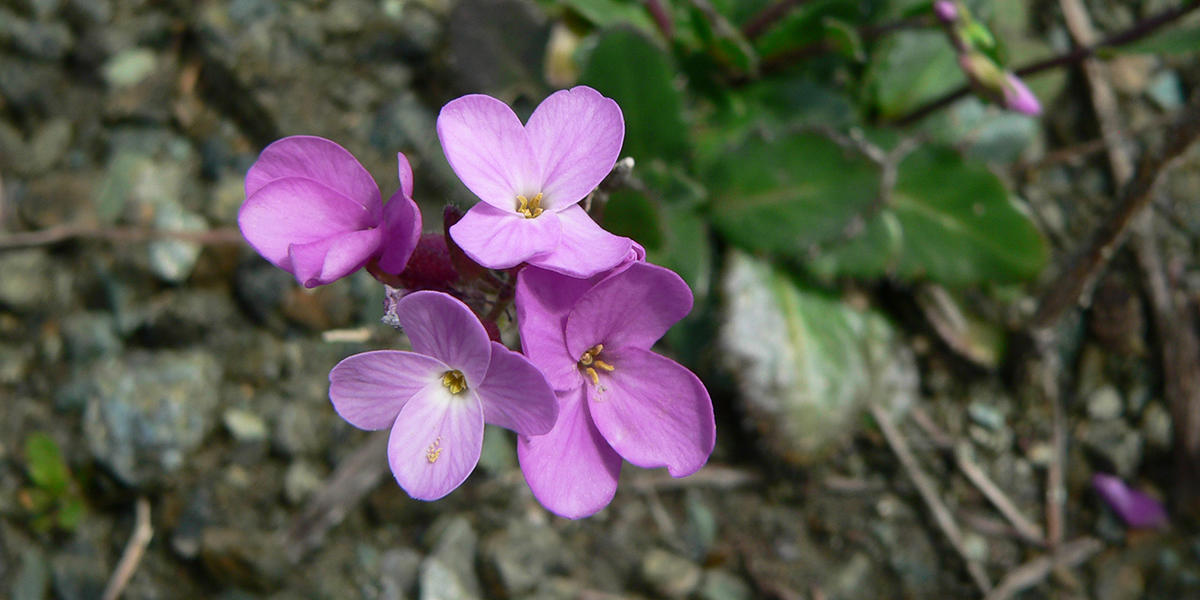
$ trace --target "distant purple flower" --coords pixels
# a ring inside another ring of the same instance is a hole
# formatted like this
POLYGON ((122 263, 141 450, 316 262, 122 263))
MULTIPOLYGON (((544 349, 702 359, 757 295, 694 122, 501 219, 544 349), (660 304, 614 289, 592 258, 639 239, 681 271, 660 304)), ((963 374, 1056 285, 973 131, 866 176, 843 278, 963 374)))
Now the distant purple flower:
POLYGON ((267 146, 245 177, 246 200, 238 213, 239 226, 246 240, 268 261, 293 274, 303 286, 312 287, 329 283, 354 272, 374 258, 387 273, 401 273, 411 254, 421 231, 421 215, 411 196, 413 179, 410 165, 403 154, 398 154, 400 188, 386 204, 382 203, 379 189, 368 172, 347 150, 327 139, 311 136, 294 136, 281 139, 267 146))
POLYGON ((519 437, 518 454, 522 470, 536 498, 551 511, 571 519, 592 515, 610 502, 615 493, 622 459, 644 468, 666 467, 671 476, 684 477, 704 466, 715 444, 715 426, 711 400, 701 381, 683 366, 650 350, 653 344, 692 308, 692 292, 671 270, 641 262, 633 255, 612 274, 595 281, 568 278, 543 269, 527 268, 519 273, 516 298, 523 349, 532 362, 540 368, 558 396, 560 417, 547 435, 519 437))
POLYGON ((1023 81, 1011 73, 1005 73, 1004 102, 1005 108, 1031 116, 1037 116, 1041 114, 1041 105, 1037 98, 1023 81))
POLYGON ((338 414, 353 426, 372 431, 391 427, 388 450, 389 465, 399 485, 415 499, 438 500, 459 486, 474 468, 480 457, 485 422, 505 427, 523 435, 538 435, 551 430, 558 412, 554 394, 541 373, 525 357, 491 341, 479 319, 462 302, 442 292, 417 291, 398 301, 395 315, 412 343, 413 352, 384 350, 358 354, 341 361, 330 373, 330 398, 338 414))
POLYGON ((598 226, 577 203, 590 193, 613 168, 623 142, 624 121, 618 104, 589 87, 581 86, 553 93, 540 104, 524 126, 509 107, 493 97, 472 94, 452 101, 442 108, 437 121, 437 131, 447 159, 463 183, 481 200, 450 231, 453 239, 469 257, 487 268, 506 269, 525 263, 576 277, 589 277, 617 264, 630 248, 630 240, 610 234, 598 226))
POLYGON ((1105 502, 1129 527, 1137 529, 1156 528, 1166 526, 1168 519, 1167 514, 1161 502, 1151 496, 1130 487, 1118 477, 1112 475, 1097 473, 1092 477, 1092 485, 1105 502))
POLYGON ((951 23, 957 20, 958 16, 958 10, 954 0, 936 0, 933 5, 934 12, 940 20, 947 23, 951 23))

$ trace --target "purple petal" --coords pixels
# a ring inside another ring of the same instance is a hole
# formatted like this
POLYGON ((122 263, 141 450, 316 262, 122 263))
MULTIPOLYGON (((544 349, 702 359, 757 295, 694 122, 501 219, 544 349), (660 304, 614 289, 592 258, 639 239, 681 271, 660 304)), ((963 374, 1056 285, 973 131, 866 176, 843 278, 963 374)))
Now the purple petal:
POLYGON ((239 226, 248 243, 265 258, 280 268, 292 272, 288 248, 294 244, 306 244, 354 231, 372 228, 378 225, 378 217, 347 196, 313 180, 293 177, 271 181, 248 198, 239 211, 239 226))
POLYGON ((594 285, 590 281, 566 276, 532 267, 525 267, 518 273, 515 302, 523 353, 540 369, 554 389, 563 391, 577 388, 583 382, 577 366, 578 356, 572 356, 566 347, 565 336, 566 319, 573 305, 594 285))
POLYGON ((594 345, 602 344, 607 348, 635 348, 648 349, 673 325, 689 313, 693 302, 690 289, 678 275, 668 269, 647 263, 632 263, 624 271, 603 280, 582 297, 567 317, 566 340, 569 353, 577 358, 594 345))
POLYGON ((544 195, 542 206, 549 210, 559 210, 579 201, 592 191, 611 171, 618 157, 624 138, 624 121, 619 105, 590 87, 579 86, 568 90, 558 91, 546 98, 535 110, 525 127, 529 142, 542 168, 543 183, 540 190, 544 195))
POLYGON ((478 389, 478 395, 483 403, 485 422, 497 425, 527 436, 546 434, 553 426, 557 416, 557 401, 553 391, 542 374, 526 357, 510 350, 501 344, 492 341, 492 354, 486 377, 478 389))
POLYGON ((476 315, 462 302, 443 292, 427 291, 418 291, 407 295, 396 303, 395 313, 400 325, 409 338, 414 351, 437 358, 451 368, 461 371, 464 375, 469 388, 473 390, 483 381, 489 365, 491 352, 490 340, 486 331, 476 315))
POLYGON ((1041 105, 1037 98, 1022 80, 1011 73, 1007 73, 1004 94, 1005 106, 1011 110, 1031 116, 1037 116, 1041 114, 1041 105))
POLYGON ((476 94, 461 97, 446 104, 437 118, 437 132, 447 159, 452 168, 468 189, 485 202, 501 210, 514 214, 517 206, 516 196, 524 194, 531 197, 538 192, 542 180, 541 169, 531 148, 524 127, 509 107, 495 98, 476 94))
POLYGON ((557 247, 551 252, 528 259, 528 264, 578 278, 586 278, 614 268, 627 258, 631 249, 631 239, 613 235, 597 225, 580 206, 575 205, 557 213, 563 230, 557 247))
POLYGON ((644 349, 624 348, 610 353, 607 346, 600 356, 615 369, 611 372, 600 372, 599 387, 590 383, 586 385, 591 413, 596 426, 614 450, 632 464, 645 468, 666 467, 672 477, 682 477, 692 474, 705 464, 714 447, 715 439, 715 424, 711 400, 704 386, 692 372, 672 360, 644 349))
POLYGON ((526 218, 515 213, 502 211, 488 204, 478 203, 449 229, 455 243, 473 260, 484 267, 495 269, 506 269, 518 265, 535 256, 549 252, 558 246, 562 234, 560 220, 556 213, 546 212, 535 218, 526 218))
POLYGON ((293 136, 278 140, 265 148, 247 173, 245 180, 245 191, 248 198, 272 181, 290 177, 300 177, 310 179, 342 194, 370 211, 378 211, 381 201, 379 190, 370 174, 349 151, 332 141, 314 136, 293 136))
POLYGON ((400 189, 397 191, 405 198, 412 199, 414 194, 414 178, 411 165, 405 154, 397 152, 398 172, 398 177, 400 184, 400 189))
POLYGON ((951 0, 938 0, 934 2, 933 8, 935 13, 940 20, 946 23, 952 23, 956 21, 958 17, 958 12, 956 4, 951 0))
POLYGON ((333 282, 361 268, 379 248, 382 238, 382 233, 378 227, 364 230, 347 232, 336 236, 304 244, 293 244, 288 251, 293 273, 298 281, 306 287, 310 288, 333 282))
POLYGON ((1111 509, 1132 528, 1155 528, 1165 526, 1168 520, 1167 514, 1161 502, 1153 497, 1126 485, 1119 477, 1097 473, 1092 478, 1092 485, 1111 509))
POLYGON ((435 500, 444 496, 459 486, 476 466, 481 453, 484 428, 483 411, 480 401, 473 391, 467 390, 458 394, 451 394, 446 386, 437 381, 417 393, 404 405, 391 430, 388 445, 388 458, 393 475, 401 487, 413 498, 421 500, 435 500))
POLYGON ((587 410, 583 389, 559 394, 559 414, 554 428, 545 435, 533 437, 519 436, 518 441, 518 457, 523 474, 534 495, 542 505, 552 512, 564 517, 575 519, 592 515, 610 503, 616 491, 622 461, 596 429, 587 410))
POLYGON ((413 396, 432 382, 440 383, 440 377, 447 370, 447 366, 434 358, 411 352, 383 350, 353 355, 341 361, 330 371, 330 398, 337 413, 353 426, 367 430, 377 430, 391 427, 404 404, 413 396))
POLYGON ((385 272, 396 274, 403 272, 420 238, 422 226, 422 218, 418 206, 406 192, 403 183, 401 189, 392 195, 383 210, 383 235, 379 258, 379 265, 385 272))

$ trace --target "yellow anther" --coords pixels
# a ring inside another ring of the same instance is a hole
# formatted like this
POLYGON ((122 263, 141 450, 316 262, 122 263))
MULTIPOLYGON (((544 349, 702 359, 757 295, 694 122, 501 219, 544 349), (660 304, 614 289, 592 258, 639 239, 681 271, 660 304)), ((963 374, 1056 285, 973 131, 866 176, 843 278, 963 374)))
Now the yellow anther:
POLYGON ((443 449, 440 446, 441 436, 438 436, 429 446, 425 454, 428 463, 433 464, 438 460, 443 449))
POLYGON ((591 380, 594 385, 599 386, 599 377, 596 368, 602 369, 607 372, 613 372, 616 367, 604 361, 599 359, 599 355, 603 350, 603 344, 598 344, 585 351, 579 360, 578 365, 591 380))
POLYGON ((544 194, 538 192, 532 200, 523 195, 517 195, 518 205, 517 212, 523 215, 527 218, 535 218, 545 211, 539 206, 544 194))
POLYGON ((449 389, 451 394, 458 394, 465 390, 467 386, 464 375, 459 370, 452 370, 444 373, 441 378, 442 385, 449 389))

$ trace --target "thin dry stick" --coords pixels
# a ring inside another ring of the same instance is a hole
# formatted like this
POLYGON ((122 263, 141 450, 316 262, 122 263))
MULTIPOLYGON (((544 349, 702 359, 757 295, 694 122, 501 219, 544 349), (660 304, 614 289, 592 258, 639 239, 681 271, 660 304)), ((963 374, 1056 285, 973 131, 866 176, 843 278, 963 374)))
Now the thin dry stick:
POLYGON ((1156 154, 1148 153, 1144 156, 1131 181, 1126 185, 1114 210, 1094 232, 1086 246, 1073 257, 1070 264, 1040 297, 1037 310, 1028 323, 1029 329, 1040 329, 1052 326, 1067 309, 1078 304, 1090 291, 1102 267, 1105 266, 1126 235, 1134 218, 1152 200, 1154 188, 1164 172, 1185 152, 1200 134, 1200 93, 1196 93, 1170 132, 1170 138, 1161 151, 1156 154))
POLYGON ((153 536, 149 502, 143 497, 138 497, 135 508, 135 526, 114 572, 110 578, 102 594, 102 600, 117 600, 135 572, 153 536))
POLYGON ((301 514, 293 520, 285 535, 284 546, 290 561, 296 563, 307 553, 320 545, 328 531, 340 522, 345 516, 366 494, 377 486, 387 472, 387 460, 382 460, 387 451, 388 436, 386 432, 373 434, 340 463, 323 488, 312 499, 301 514))
POLYGON ((956 464, 963 473, 984 495, 1010 523, 1021 537, 1036 544, 1041 544, 1045 542, 1045 538, 1041 529, 1024 515, 1007 496, 987 475, 983 470, 971 460, 968 447, 965 443, 957 446, 955 450, 956 464))
POLYGON ((1004 577, 993 591, 985 596, 985 600, 1007 600, 1018 593, 1035 585, 1042 581, 1054 570, 1061 567, 1074 567, 1084 562, 1103 548, 1103 544, 1095 538, 1086 537, 1063 544, 1056 555, 1042 555, 1019 566, 1004 577))
POLYGON ((241 244, 243 239, 239 231, 233 228, 223 228, 201 231, 162 230, 130 227, 114 227, 104 228, 93 225, 67 224, 34 231, 7 233, 0 233, 0 251, 14 249, 52 245, 76 239, 96 239, 124 243, 166 239, 192 242, 209 245, 230 244, 241 244))
POLYGON ((913 482, 923 500, 933 514, 935 521, 952 546, 965 562, 969 574, 980 591, 986 594, 993 588, 982 564, 967 553, 962 533, 946 505, 942 502, 931 479, 921 468, 904 438, 892 421, 886 410, 874 403, 870 403, 870 410, 891 449, 913 482))

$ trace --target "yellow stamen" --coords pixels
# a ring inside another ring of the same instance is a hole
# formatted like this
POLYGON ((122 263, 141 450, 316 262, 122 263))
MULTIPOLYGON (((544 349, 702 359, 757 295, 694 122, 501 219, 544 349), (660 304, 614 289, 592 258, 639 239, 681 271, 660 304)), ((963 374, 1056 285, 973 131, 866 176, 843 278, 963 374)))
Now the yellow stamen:
POLYGON ((598 344, 585 351, 579 360, 578 365, 583 372, 590 378, 593 384, 599 387, 599 376, 596 369, 598 368, 608 372, 614 372, 616 367, 604 361, 599 359, 599 355, 603 350, 603 344, 598 344))
POLYGON ((456 395, 465 390, 467 386, 464 375, 458 370, 446 371, 442 376, 441 382, 452 394, 456 395))
POLYGON ((428 463, 433 464, 438 460, 443 449, 440 446, 441 436, 438 436, 429 446, 425 454, 428 463))
POLYGON ((538 192, 532 200, 523 195, 517 195, 518 205, 516 211, 528 218, 535 218, 545 211, 540 207, 540 203, 543 197, 543 193, 538 192))

